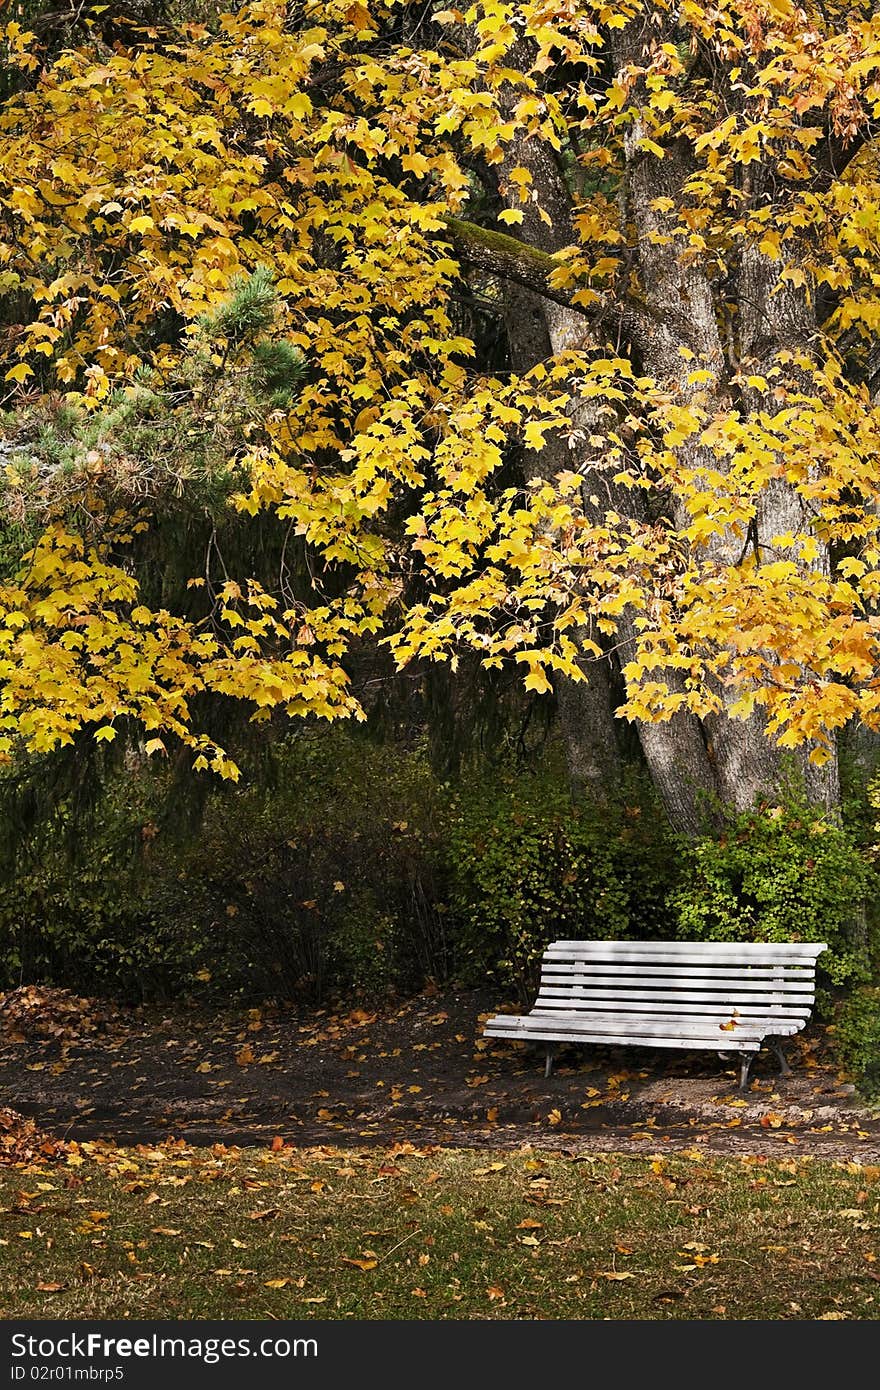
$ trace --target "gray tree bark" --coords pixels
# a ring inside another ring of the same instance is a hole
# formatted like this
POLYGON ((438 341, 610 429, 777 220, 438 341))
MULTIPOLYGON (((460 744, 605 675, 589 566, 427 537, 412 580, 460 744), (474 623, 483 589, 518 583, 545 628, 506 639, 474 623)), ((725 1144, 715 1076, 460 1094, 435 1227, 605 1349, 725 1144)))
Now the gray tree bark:
MULTIPOLYGON (((661 725, 637 720, 639 740, 652 780, 674 826, 694 837, 711 821, 712 809, 722 792, 704 733, 697 718, 684 713, 661 725)), ((584 664, 588 685, 560 681, 558 692, 561 722, 572 780, 576 787, 595 786, 609 771, 608 750, 615 745, 613 772, 620 770, 619 746, 611 698, 623 694, 611 659, 584 664)), ((524 207, 520 234, 528 244, 550 254, 573 241, 573 202, 552 150, 537 140, 519 136, 510 145, 500 169, 499 188, 509 207, 520 207, 519 199, 508 194, 508 171, 517 166, 528 169, 535 200, 524 207)), ((583 478, 582 496, 585 513, 600 522, 607 508, 633 516, 640 497, 611 481, 601 467, 601 441, 614 420, 594 398, 574 401, 572 416, 577 451, 559 458, 557 445, 544 448, 539 462, 545 476, 576 465, 583 478), (604 498, 599 506, 589 499, 604 498)), ((591 324, 576 309, 518 287, 506 294, 505 315, 515 371, 534 365, 536 351, 556 353, 595 345, 591 324), (545 329, 542 341, 539 314, 545 329)), ((649 335, 666 370, 669 359, 668 344, 662 340, 664 307, 661 303, 657 319, 644 320, 643 331, 649 335)), ((626 611, 620 618, 616 645, 626 655, 636 646, 634 615, 626 611)), ((660 282, 663 295, 673 292, 667 279, 660 282)), ((672 687, 679 678, 669 675, 672 687)))
MULTIPOLYGON (((740 365, 765 379, 785 347, 808 351, 816 336, 816 320, 803 292, 779 284, 774 264, 755 247, 744 247, 735 270, 739 320, 735 362, 721 334, 713 287, 700 257, 684 254, 674 238, 674 216, 657 210, 656 200, 665 194, 678 209, 686 180, 693 170, 689 148, 682 142, 667 146, 662 159, 641 145, 646 131, 635 121, 625 134, 625 174, 620 195, 634 235, 631 254, 644 301, 633 306, 622 300, 587 314, 541 283, 549 268, 547 256, 576 240, 572 219, 574 203, 552 148, 519 133, 498 170, 499 192, 509 207, 523 207, 518 235, 524 254, 506 250, 500 258, 489 242, 471 247, 471 261, 499 274, 506 285, 504 310, 513 369, 522 373, 553 354, 598 343, 609 323, 646 372, 681 405, 700 407, 709 417, 737 406, 747 413, 773 407, 755 391, 737 394, 732 379, 740 365), (522 205, 509 175, 517 165, 530 171, 532 200, 522 205), (695 368, 712 372, 713 382, 696 386, 688 381, 695 368)), ((694 836, 710 824, 713 804, 742 811, 779 791, 785 764, 779 749, 767 736, 761 712, 739 721, 727 715, 733 698, 720 682, 715 688, 722 710, 701 720, 684 712, 661 724, 638 723, 638 732, 647 767, 675 828, 694 836)), ((616 694, 615 666, 610 658, 584 664, 590 684, 560 682, 557 696, 573 782, 596 788, 619 776, 621 757, 613 710, 616 694)), ((542 477, 575 467, 582 473, 584 509, 600 520, 607 506, 631 517, 641 504, 631 491, 615 487, 601 470, 601 439, 610 422, 594 399, 574 399, 572 410, 574 453, 565 441, 549 442, 530 464, 542 477), (590 497, 607 499, 597 508, 590 497)), ((762 494, 754 526, 759 547, 772 536, 804 530, 797 491, 781 482, 762 494)), ((611 35, 611 57, 619 77, 632 65, 643 65, 652 47, 664 40, 660 22, 649 30, 642 17, 611 35)), ((814 802, 831 808, 840 798, 836 756, 821 769, 810 763, 807 750, 797 758, 807 794, 814 802)), ((721 568, 741 563, 744 539, 728 532, 711 538, 706 558, 721 568)), ((631 613, 620 620, 617 642, 626 657, 637 641, 631 613)), ((682 458, 687 465, 718 464, 717 456, 701 458, 699 446, 684 444, 682 458)), ((520 44, 511 52, 511 64, 529 70, 528 52, 520 44)), ((672 499, 674 525, 686 524, 683 508, 672 499)), ((813 566, 827 573, 829 557, 821 552, 813 566)), ((682 688, 680 674, 667 672, 670 689, 682 688)))

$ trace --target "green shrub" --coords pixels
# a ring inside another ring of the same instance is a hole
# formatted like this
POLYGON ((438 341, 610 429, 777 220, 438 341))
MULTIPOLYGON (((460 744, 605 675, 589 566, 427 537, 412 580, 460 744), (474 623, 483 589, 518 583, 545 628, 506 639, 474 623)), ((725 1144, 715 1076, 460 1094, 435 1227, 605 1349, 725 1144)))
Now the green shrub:
POLYGON ((235 792, 216 802, 189 854, 187 869, 213 902, 233 908, 215 914, 213 929, 222 931, 232 952, 248 962, 247 977, 251 989, 319 1000, 347 995, 373 996, 420 987, 426 979, 447 980, 450 966, 437 925, 440 876, 437 863, 440 790, 421 748, 388 748, 343 729, 293 741, 279 762, 275 789, 235 792))
POLYGON ((525 1000, 533 996, 542 949, 554 938, 824 940, 825 1007, 835 1007, 841 988, 869 981, 876 924, 867 909, 877 872, 848 829, 797 800, 729 819, 719 838, 686 845, 673 836, 649 789, 635 779, 624 795, 603 804, 572 803, 563 769, 545 755, 542 773, 473 767, 452 786, 437 779, 423 744, 384 744, 347 727, 300 733, 275 745, 272 775, 250 786, 212 786, 198 831, 174 838, 162 817, 171 785, 130 767, 109 789, 72 862, 62 850, 65 829, 81 828, 72 813, 58 808, 44 851, 0 885, 0 989, 30 979, 137 999, 165 999, 197 989, 204 997, 297 998, 316 1003, 416 991, 426 983, 492 984, 525 1000))
POLYGON ((169 914, 161 891, 143 892, 141 884, 122 872, 103 876, 91 862, 65 874, 59 864, 11 881, 0 888, 0 988, 13 986, 23 980, 42 980, 69 986, 85 993, 108 992, 139 999, 172 997, 181 979, 191 977, 210 954, 193 918, 188 923, 177 902, 169 914))
POLYGON ((106 992, 133 999, 169 998, 203 963, 210 950, 199 934, 200 912, 190 898, 181 902, 181 889, 163 844, 153 844, 157 790, 148 778, 127 777, 115 783, 94 818, 78 823, 74 812, 62 802, 52 802, 46 812, 42 839, 12 870, 0 875, 0 990, 27 980, 64 984, 84 993, 106 992))
POLYGON ((61 851, 61 834, 36 861, 0 887, 0 989, 28 978, 142 999, 161 998, 198 987, 204 994, 299 997, 315 1002, 331 997, 374 996, 448 978, 451 959, 439 910, 438 828, 441 791, 420 748, 385 748, 345 729, 294 738, 277 748, 272 785, 214 788, 197 832, 178 840, 156 825, 164 790, 144 771, 114 784, 73 862, 61 851))
POLYGON ((526 999, 534 992, 541 953, 552 939, 664 938, 671 927, 666 901, 678 874, 677 842, 665 829, 665 819, 638 788, 630 797, 602 807, 572 802, 562 779, 521 775, 462 790, 452 804, 445 832, 450 866, 450 910, 453 917, 457 972, 465 982, 475 984, 491 977, 526 999))
POLYGON ((836 1017, 835 1038, 838 1054, 843 1065, 853 1078, 860 1091, 866 1096, 873 1099, 880 1097, 880 986, 871 985, 858 987, 841 1004, 836 1017))
POLYGON ((782 804, 729 817, 720 836, 700 840, 686 850, 682 881, 671 899, 676 935, 683 939, 745 941, 825 941, 830 948, 819 959, 820 968, 834 986, 870 979, 872 926, 867 913, 869 890, 875 878, 873 868, 848 831, 822 811, 791 794, 782 804))

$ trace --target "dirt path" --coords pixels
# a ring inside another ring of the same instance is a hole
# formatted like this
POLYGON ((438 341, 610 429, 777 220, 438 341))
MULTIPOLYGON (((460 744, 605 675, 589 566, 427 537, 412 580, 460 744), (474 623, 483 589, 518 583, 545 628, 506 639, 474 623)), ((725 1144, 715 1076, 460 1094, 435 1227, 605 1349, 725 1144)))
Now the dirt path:
POLYGON ((880 1162, 880 1109, 864 1107, 836 1072, 820 1029, 792 1042, 793 1076, 778 1078, 772 1056, 760 1054, 748 1094, 736 1091, 737 1071, 714 1054, 667 1054, 639 1049, 564 1049, 549 1081, 536 1051, 481 1036, 481 1017, 499 1007, 497 993, 473 992, 419 997, 387 1012, 310 1013, 283 1008, 210 1014, 191 1010, 133 1012, 77 1041, 0 1033, 0 1101, 38 1119, 43 1127, 64 1138, 154 1142, 171 1136, 191 1142, 263 1145, 278 1135, 296 1145, 370 1146, 405 1141, 465 1146, 652 1152, 695 1147, 720 1153, 807 1153, 870 1164, 880 1162))

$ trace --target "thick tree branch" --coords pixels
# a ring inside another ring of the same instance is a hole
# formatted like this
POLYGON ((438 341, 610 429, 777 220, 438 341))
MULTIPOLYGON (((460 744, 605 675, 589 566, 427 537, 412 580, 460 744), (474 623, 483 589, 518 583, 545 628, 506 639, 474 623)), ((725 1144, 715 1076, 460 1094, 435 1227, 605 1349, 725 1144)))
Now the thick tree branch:
POLYGON ((866 119, 862 126, 852 132, 837 136, 830 130, 823 145, 819 145, 813 152, 813 161, 822 184, 841 178, 852 162, 865 147, 869 143, 876 138, 877 131, 876 124, 866 119))
POLYGON ((625 337, 641 341, 649 328, 647 312, 624 297, 612 299, 603 295, 587 305, 573 302, 573 291, 553 287, 549 283, 549 276, 560 264, 554 256, 510 235, 481 227, 471 222, 446 215, 445 222, 452 243, 461 258, 469 264, 517 285, 579 314, 596 327, 621 331, 625 337))
POLYGON ((589 317, 592 313, 588 307, 572 303, 571 291, 551 287, 548 282, 551 272, 558 268, 558 261, 550 254, 509 235, 481 227, 476 224, 447 215, 445 222, 456 250, 467 263, 500 278, 513 282, 546 298, 589 317))

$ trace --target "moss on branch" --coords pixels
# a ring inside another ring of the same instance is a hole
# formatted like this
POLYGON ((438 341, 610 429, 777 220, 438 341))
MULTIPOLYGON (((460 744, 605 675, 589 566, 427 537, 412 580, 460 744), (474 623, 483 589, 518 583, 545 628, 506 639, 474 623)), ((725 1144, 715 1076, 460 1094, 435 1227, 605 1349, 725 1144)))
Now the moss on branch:
POLYGON ((583 312, 582 307, 572 303, 570 293, 550 286, 548 282, 551 273, 559 264, 555 257, 507 234, 479 226, 474 223, 446 215, 445 223, 453 243, 462 258, 470 264, 499 277, 513 282, 559 304, 583 312))
POLYGON ((599 296, 589 304, 574 303, 572 291, 551 286, 549 276, 561 264, 556 257, 508 234, 479 226, 472 222, 447 215, 444 220, 451 241, 462 260, 493 275, 516 284, 579 314, 597 326, 621 328, 631 337, 638 338, 644 334, 648 315, 628 298, 599 296))

